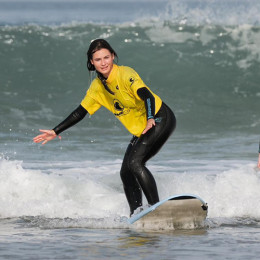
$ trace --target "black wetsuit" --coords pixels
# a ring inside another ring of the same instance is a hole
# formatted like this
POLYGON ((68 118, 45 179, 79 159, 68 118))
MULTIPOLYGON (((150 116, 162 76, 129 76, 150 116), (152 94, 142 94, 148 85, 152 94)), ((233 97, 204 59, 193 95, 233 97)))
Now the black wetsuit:
MULTIPOLYGON (((124 157, 120 173, 124 188, 125 193, 130 207, 130 215, 136 209, 142 205, 142 189, 149 204, 152 205, 159 201, 159 198, 156 183, 150 171, 145 166, 146 162, 157 153, 175 129, 176 125, 176 120, 174 115, 170 108, 163 102, 162 105, 156 115, 154 115, 155 105, 153 96, 147 88, 141 88, 137 92, 141 99, 143 99, 145 103, 148 119, 154 118, 156 125, 152 127, 149 131, 139 137, 133 136, 127 149, 124 157)), ((73 111, 66 119, 53 129, 57 135, 75 124, 84 118, 88 112, 81 105, 73 111)))
POLYGON ((156 183, 151 173, 145 165, 147 161, 157 153, 175 129, 176 125, 176 120, 174 115, 170 108, 165 104, 163 103, 155 118, 156 125, 147 132, 139 137, 134 136, 131 141, 126 151, 120 173, 124 185, 124 189, 130 208, 130 214, 134 213, 134 210, 142 205, 142 189, 149 204, 152 205, 159 201, 159 198, 156 183))

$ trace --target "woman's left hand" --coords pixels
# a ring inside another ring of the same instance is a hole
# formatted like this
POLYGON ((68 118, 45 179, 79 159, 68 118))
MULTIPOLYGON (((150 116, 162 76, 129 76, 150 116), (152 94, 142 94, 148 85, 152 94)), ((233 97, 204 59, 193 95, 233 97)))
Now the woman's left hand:
POLYGON ((146 127, 142 133, 143 134, 144 134, 148 131, 154 126, 156 125, 155 122, 155 120, 153 119, 149 119, 147 122, 147 123, 146 127))

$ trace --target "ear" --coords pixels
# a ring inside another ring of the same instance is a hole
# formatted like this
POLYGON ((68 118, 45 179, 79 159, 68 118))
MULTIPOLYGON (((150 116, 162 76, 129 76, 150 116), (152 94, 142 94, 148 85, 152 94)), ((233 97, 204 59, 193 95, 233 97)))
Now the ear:
POLYGON ((92 65, 93 65, 93 60, 92 59, 90 60, 92 65))

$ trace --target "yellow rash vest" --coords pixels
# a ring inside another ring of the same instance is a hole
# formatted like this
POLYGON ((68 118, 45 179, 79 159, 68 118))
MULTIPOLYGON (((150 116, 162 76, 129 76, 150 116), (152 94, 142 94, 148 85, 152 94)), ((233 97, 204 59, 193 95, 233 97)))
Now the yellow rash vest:
POLYGON ((146 126, 147 121, 144 101, 138 96, 137 91, 140 88, 146 87, 154 97, 155 101, 155 115, 162 105, 162 100, 149 89, 144 83, 136 71, 129 67, 125 66, 120 66, 113 64, 112 70, 106 82, 108 87, 114 94, 109 93, 105 88, 99 78, 95 78, 92 82, 81 104, 88 112, 88 113, 92 115, 102 106, 103 106, 113 113, 121 122, 131 134, 139 137, 146 126))

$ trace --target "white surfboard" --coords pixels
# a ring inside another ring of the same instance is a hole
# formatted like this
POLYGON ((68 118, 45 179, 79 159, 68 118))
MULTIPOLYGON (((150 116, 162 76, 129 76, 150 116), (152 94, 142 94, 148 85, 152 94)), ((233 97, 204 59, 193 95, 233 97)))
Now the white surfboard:
POLYGON ((144 229, 163 230, 171 230, 180 229, 195 228, 202 227, 206 218, 207 214, 208 206, 202 199, 195 195, 189 194, 182 194, 178 195, 172 196, 155 204, 150 207, 145 209, 139 213, 132 216, 128 221, 130 224, 134 224, 138 228, 144 229))

